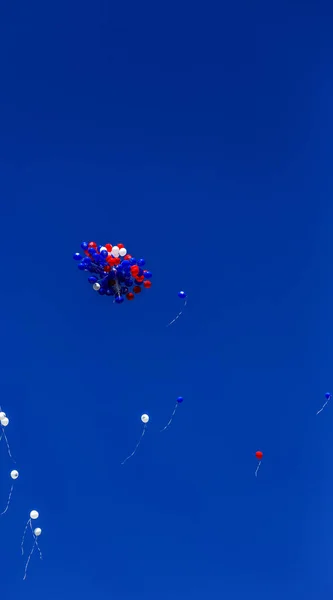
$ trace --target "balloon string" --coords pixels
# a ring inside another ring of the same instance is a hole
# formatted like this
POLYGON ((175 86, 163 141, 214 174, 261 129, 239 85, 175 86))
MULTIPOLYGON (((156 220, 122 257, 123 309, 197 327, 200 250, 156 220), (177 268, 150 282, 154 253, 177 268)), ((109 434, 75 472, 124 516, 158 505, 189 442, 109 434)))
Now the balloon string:
POLYGON ((124 465, 126 461, 132 457, 136 452, 141 442, 146 430, 147 424, 144 424, 143 430, 140 438, 134 450, 121 464, 122 465, 124 465))
POLYGON ((11 499, 13 492, 14 486, 12 483, 11 487, 7 503, 6 507, 2 513, 0 513, 0 516, 4 515, 8 510, 11 500, 11 499))
POLYGON ((24 554, 24 543, 27 530, 30 524, 31 529, 32 528, 31 519, 29 519, 25 527, 21 543, 21 549, 22 557, 24 554))
POLYGON ((35 538, 33 546, 29 555, 26 563, 25 568, 24 574, 23 581, 25 580, 27 576, 27 572, 30 561, 35 548, 37 544, 37 539, 35 538))
POLYGON ((330 399, 329 397, 322 407, 316 414, 317 415, 323 411, 325 407, 328 403, 330 399))
POLYGON ((32 534, 35 538, 36 547, 37 547, 40 556, 40 560, 44 559, 43 558, 42 553, 38 544, 37 536, 35 534, 32 527, 32 522, 30 519, 30 526, 32 534))
POLYGON ((255 472, 255 473, 256 478, 261 464, 261 461, 260 461, 255 472))
POLYGON ((162 432, 168 428, 172 422, 174 416, 176 412, 178 405, 178 403, 176 403, 174 410, 170 418, 170 419, 167 424, 164 428, 159 431, 162 432))
POLYGON ((183 308, 178 314, 167 326, 168 327, 174 323, 182 314, 187 304, 187 297, 184 302, 184 306, 183 308))
POLYGON ((13 457, 11 453, 10 447, 9 444, 5 431, 3 429, 3 436, 5 440, 7 447, 8 454, 9 456, 16 465, 16 462, 13 457))

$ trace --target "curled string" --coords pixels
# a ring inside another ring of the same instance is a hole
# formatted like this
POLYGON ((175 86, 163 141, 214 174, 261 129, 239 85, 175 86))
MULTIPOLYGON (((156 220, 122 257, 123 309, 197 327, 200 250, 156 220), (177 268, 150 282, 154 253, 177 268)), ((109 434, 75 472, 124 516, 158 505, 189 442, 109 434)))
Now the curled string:
POLYGON ((21 545, 21 549, 22 557, 24 554, 24 543, 27 530, 29 526, 29 524, 32 529, 31 519, 29 519, 25 527, 24 532, 22 538, 21 545))
POLYGON ((260 461, 255 472, 255 476, 257 477, 258 471, 260 467, 261 463, 261 461, 260 461))
POLYGON ((176 403, 175 407, 171 416, 170 419, 167 424, 164 428, 159 431, 162 432, 168 428, 172 422, 174 416, 176 412, 178 405, 178 403, 176 403))
POLYGON ((331 398, 328 398, 322 407, 316 414, 317 415, 323 411, 325 407, 328 403, 330 399, 331 398))
POLYGON ((34 543, 30 553, 27 560, 25 567, 24 575, 23 580, 23 581, 25 580, 27 576, 27 572, 30 561, 35 548, 37 544, 37 540, 35 536, 35 538, 34 543))
POLYGON ((42 553, 39 546, 37 537, 34 532, 32 526, 32 522, 30 519, 30 526, 32 534, 35 538, 35 542, 37 549, 39 553, 40 559, 41 561, 43 558, 42 553))
POLYGON ((183 309, 178 313, 178 315, 166 326, 168 327, 174 323, 182 314, 187 304, 187 298, 185 298, 184 305, 183 309))
POLYGON ((8 510, 11 501, 12 493, 13 495, 14 484, 12 484, 11 487, 7 503, 6 507, 2 513, 0 513, 0 516, 4 515, 8 510))
POLYGON ((136 452, 141 442, 146 430, 147 424, 144 424, 143 430, 140 438, 134 450, 121 464, 122 465, 124 465, 126 461, 132 457, 136 452))

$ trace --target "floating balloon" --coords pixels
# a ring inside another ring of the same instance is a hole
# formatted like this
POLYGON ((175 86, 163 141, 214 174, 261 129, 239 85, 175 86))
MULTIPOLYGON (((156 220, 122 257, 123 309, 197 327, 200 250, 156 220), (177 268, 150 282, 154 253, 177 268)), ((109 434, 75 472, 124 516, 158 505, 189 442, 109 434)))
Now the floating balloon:
POLYGON ((183 397, 179 396, 177 399, 173 412, 168 422, 164 428, 160 431, 162 432, 168 428, 171 424, 178 407, 183 401, 183 397))
POLYGON ((9 420, 5 412, 3 412, 0 407, 0 432, 1 430, 0 437, 0 443, 2 439, 4 439, 6 443, 8 455, 15 464, 15 461, 12 455, 9 443, 5 432, 5 428, 9 425, 9 420))
POLYGON ((317 411, 316 415, 317 415, 322 412, 328 403, 332 396, 331 397, 331 393, 327 393, 329 392, 325 393, 325 398, 326 400, 322 407, 319 411, 317 411))
POLYGON ((149 417, 146 413, 141 416, 141 420, 144 425, 143 428, 141 435, 134 450, 121 464, 122 465, 124 465, 127 460, 134 456, 139 446, 146 431, 147 425, 149 421, 149 417))
POLYGON ((259 461, 258 465, 255 472, 255 473, 256 478, 260 467, 263 456, 263 453, 260 451, 256 451, 255 455, 256 457, 259 461))
POLYGON ((183 308, 170 323, 168 323, 167 327, 168 327, 174 323, 182 314, 187 304, 187 295, 184 291, 180 291, 179 293, 178 291, 178 297, 182 299, 184 299, 184 304, 183 308))
POLYGON ((33 537, 33 545, 25 565, 24 575, 23 580, 25 580, 27 576, 27 572, 30 561, 36 547, 40 555, 39 556, 42 561, 42 554, 38 544, 37 538, 41 535, 42 531, 39 527, 33 529, 32 525, 32 521, 39 519, 39 513, 35 510, 31 510, 29 518, 25 527, 21 543, 21 548, 22 556, 24 553, 24 545, 26 534, 29 527, 33 537))
MULTIPOLYGON (((1 514, 0 512, 0 516, 4 515, 8 510, 9 508, 13 492, 14 487, 14 483, 12 483, 11 486, 8 499, 7 502, 7 504, 5 508, 1 514)), ((18 479, 19 475, 19 472, 16 470, 12 470, 10 474, 10 476, 13 481, 13 482, 18 479)))
POLYGON ((82 242, 81 246, 83 254, 76 252, 73 256, 74 260, 78 262, 78 269, 90 273, 88 280, 94 290, 100 295, 113 296, 115 303, 120 304, 126 299, 133 300, 135 296, 141 292, 142 288, 149 289, 152 285, 150 280, 152 276, 151 272, 143 268, 145 264, 145 259, 137 259, 129 254, 123 244, 119 244, 114 246, 108 243, 103 246, 99 246, 94 242, 82 242))

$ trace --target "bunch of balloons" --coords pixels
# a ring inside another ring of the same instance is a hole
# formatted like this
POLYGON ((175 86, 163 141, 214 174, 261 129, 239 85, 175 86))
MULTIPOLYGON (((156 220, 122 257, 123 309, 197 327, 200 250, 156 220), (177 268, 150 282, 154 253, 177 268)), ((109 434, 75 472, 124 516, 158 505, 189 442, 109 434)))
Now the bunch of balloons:
POLYGON ((101 295, 113 296, 115 302, 119 304, 123 302, 125 297, 129 300, 133 300, 136 294, 140 293, 143 287, 147 289, 151 288, 151 281, 152 273, 144 268, 145 262, 143 258, 137 259, 128 253, 123 244, 119 244, 112 246, 109 242, 103 246, 99 246, 94 242, 82 242, 81 246, 84 256, 78 252, 73 255, 74 260, 78 261, 78 269, 89 272, 88 282, 92 285, 93 289, 101 295))

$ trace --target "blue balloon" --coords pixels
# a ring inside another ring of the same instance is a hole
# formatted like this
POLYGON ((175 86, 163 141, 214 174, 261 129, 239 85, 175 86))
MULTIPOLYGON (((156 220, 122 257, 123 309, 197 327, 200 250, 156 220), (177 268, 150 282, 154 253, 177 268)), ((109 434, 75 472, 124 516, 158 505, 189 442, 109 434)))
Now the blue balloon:
POLYGON ((106 258, 108 255, 108 251, 106 250, 102 250, 100 254, 103 258, 106 258))
POLYGON ((93 255, 97 254, 95 248, 92 248, 92 247, 88 249, 88 254, 89 252, 90 256, 95 256, 93 255))
POLYGON ((86 267, 84 263, 80 262, 78 265, 78 269, 81 270, 85 270, 86 267))
POLYGON ((122 287, 121 289, 121 293, 125 295, 127 294, 129 290, 128 289, 127 287, 122 287))
POLYGON ((183 397, 179 396, 177 399, 177 403, 182 403, 183 401, 183 397))
POLYGON ((183 291, 179 291, 181 292, 178 292, 178 296, 181 298, 186 298, 187 294, 183 291))
POLYGON ((151 279, 152 277, 152 273, 150 271, 146 271, 144 274, 146 279, 151 279))
POLYGON ((115 302, 119 304, 123 302, 124 301, 124 297, 120 295, 119 295, 115 298, 115 302))
POLYGON ((132 266, 137 264, 137 259, 136 259, 132 257, 133 258, 129 259, 130 265, 132 266))
POLYGON ((73 259, 77 261, 82 260, 82 258, 83 258, 81 254, 77 252, 78 253, 74 253, 73 255, 73 259))
POLYGON ((83 250, 87 250, 88 248, 88 244, 87 242, 83 242, 81 243, 81 247, 83 250))
POLYGON ((145 259, 141 258, 139 260, 138 258, 137 264, 141 267, 145 265, 146 263, 145 259))
POLYGON ((105 289, 101 287, 99 291, 97 292, 101 295, 105 295, 106 294, 106 290, 105 289))
POLYGON ((96 283, 98 280, 99 279, 95 276, 92 276, 88 277, 88 282, 91 284, 96 283))
POLYGON ((331 393, 326 393, 325 396, 326 399, 330 399, 331 397, 331 393))

